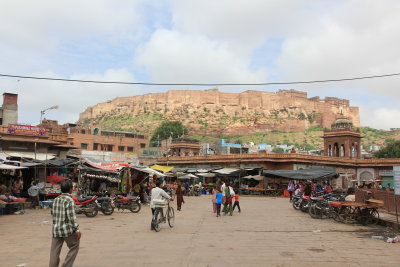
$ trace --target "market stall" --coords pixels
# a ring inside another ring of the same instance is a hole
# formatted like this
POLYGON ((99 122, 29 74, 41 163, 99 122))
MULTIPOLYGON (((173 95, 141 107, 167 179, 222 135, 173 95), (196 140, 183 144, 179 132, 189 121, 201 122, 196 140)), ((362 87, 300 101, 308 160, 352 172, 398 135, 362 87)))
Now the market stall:
POLYGON ((13 180, 20 182, 21 175, 19 176, 20 172, 19 171, 26 168, 26 167, 13 166, 8 164, 0 163, 0 215, 17 213, 22 210, 31 203, 26 202, 26 198, 24 198, 17 196, 12 193, 13 180))

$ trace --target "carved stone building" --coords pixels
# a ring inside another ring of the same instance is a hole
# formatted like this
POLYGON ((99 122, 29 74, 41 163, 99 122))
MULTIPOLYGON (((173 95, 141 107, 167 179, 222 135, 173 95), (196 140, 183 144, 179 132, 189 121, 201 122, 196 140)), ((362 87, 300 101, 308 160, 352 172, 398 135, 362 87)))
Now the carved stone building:
POLYGON ((324 138, 324 156, 336 157, 361 158, 361 150, 360 146, 361 140, 361 135, 359 130, 353 130, 353 123, 342 115, 336 120, 331 124, 331 130, 324 131, 323 140, 324 138))
POLYGON ((191 139, 182 137, 182 138, 173 139, 170 145, 170 150, 169 154, 172 156, 198 156, 200 153, 201 146, 198 140, 191 139))

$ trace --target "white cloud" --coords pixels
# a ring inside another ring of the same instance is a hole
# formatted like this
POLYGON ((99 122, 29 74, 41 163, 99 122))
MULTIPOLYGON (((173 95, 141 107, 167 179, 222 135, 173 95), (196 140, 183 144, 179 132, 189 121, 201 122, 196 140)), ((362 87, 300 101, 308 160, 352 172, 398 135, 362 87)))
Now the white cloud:
POLYGON ((274 37, 275 38, 283 37, 289 32, 293 31, 293 26, 297 27, 303 24, 304 20, 310 19, 305 15, 311 11, 306 10, 309 5, 318 3, 318 1, 312 0, 290 0, 286 1, 276 0, 248 0, 244 1, 240 0, 221 0, 217 1, 209 0, 195 1, 173 0, 171 6, 173 18, 173 24, 174 28, 182 32, 191 33, 205 34, 213 38, 229 40, 253 47, 268 38, 274 37))
MULTIPOLYGON (((144 93, 142 86, 126 85, 80 83, 52 81, 24 80, 19 81, 21 82, 9 81, 7 92, 19 94, 19 104, 20 122, 36 124, 39 121, 40 111, 55 105, 59 105, 59 109, 49 111, 45 117, 49 119, 58 119, 61 123, 77 121, 80 112, 84 111, 87 107, 109 100, 122 96, 129 96, 144 93)), ((73 79, 111 81, 118 81, 133 82, 136 80, 127 69, 110 69, 103 73, 77 74, 66 78, 73 79)), ((54 73, 48 72, 46 73, 34 73, 33 75, 44 77, 52 77, 63 78, 54 73)))
POLYGON ((363 106, 365 107, 361 109, 362 121, 362 125, 380 129, 400 128, 400 120, 399 122, 400 114, 400 109, 396 108, 381 108, 371 109, 367 106, 363 106))
MULTIPOLYGON (((282 53, 278 60, 279 72, 285 80, 306 80, 355 77, 400 72, 400 56, 397 45, 400 41, 400 37, 397 33, 400 26, 400 18, 397 13, 400 8, 400 1, 369 1, 353 0, 346 1, 327 12, 316 21, 321 22, 315 26, 319 29, 297 36, 287 36, 282 47, 282 53)), ((398 97, 396 79, 388 79, 372 80, 354 83, 354 90, 368 90, 398 97)), ((320 89, 333 87, 331 84, 320 84, 320 89)))
POLYGON ((163 82, 190 82, 194 83, 215 82, 259 82, 265 80, 267 75, 265 69, 254 71, 250 70, 250 58, 240 54, 240 51, 226 42, 214 41, 200 35, 190 35, 168 30, 158 30, 152 36, 150 40, 139 48, 137 54, 136 63, 145 67, 148 71, 154 81, 163 82))

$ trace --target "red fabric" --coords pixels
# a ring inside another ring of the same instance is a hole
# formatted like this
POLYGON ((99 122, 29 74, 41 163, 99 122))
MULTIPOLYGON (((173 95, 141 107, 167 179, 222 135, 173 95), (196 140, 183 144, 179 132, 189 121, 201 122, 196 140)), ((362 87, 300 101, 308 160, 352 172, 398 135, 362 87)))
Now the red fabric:
POLYGON ((53 175, 47 177, 47 182, 52 183, 54 185, 58 184, 59 182, 63 180, 67 179, 69 178, 53 175))
POLYGON ((288 190, 284 190, 283 193, 284 194, 279 197, 290 197, 290 194, 288 190))

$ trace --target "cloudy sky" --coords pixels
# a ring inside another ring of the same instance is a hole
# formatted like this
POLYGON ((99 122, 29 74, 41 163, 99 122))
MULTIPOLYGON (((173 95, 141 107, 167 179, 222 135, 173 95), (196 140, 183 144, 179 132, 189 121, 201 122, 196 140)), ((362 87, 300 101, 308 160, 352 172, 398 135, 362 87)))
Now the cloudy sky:
MULTIPOLYGON (((400 0, 288 0, 159 0, 56 0, 2 0, 0 6, 0 74, 7 74, 74 79, 85 79, 111 81, 170 83, 253 83, 299 81, 344 78, 395 73, 400 73, 400 0)), ((184 87, 82 84, 51 81, 39 81, 0 77, 0 92, 11 92, 19 94, 20 123, 37 124, 42 110, 57 103, 61 108, 47 112, 46 117, 64 122, 75 122, 81 112, 88 106, 120 96, 126 96, 177 89, 199 89, 199 87, 184 87)), ((392 127, 400 127, 400 96, 399 77, 336 83, 280 86, 248 87, 219 87, 220 91, 231 92, 250 90, 276 91, 280 89, 293 89, 307 91, 310 96, 332 96, 349 99, 352 105, 360 107, 362 125, 385 129, 392 127)))

